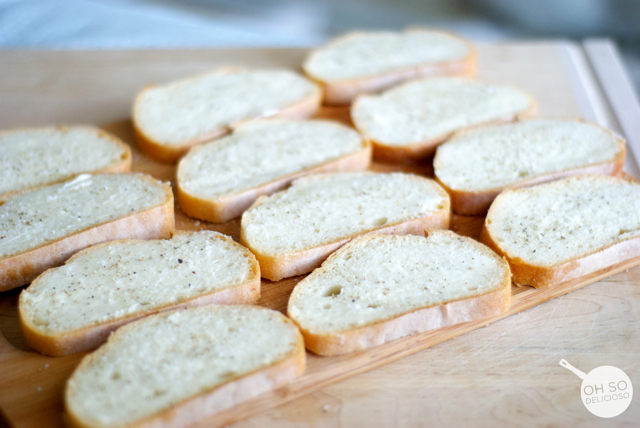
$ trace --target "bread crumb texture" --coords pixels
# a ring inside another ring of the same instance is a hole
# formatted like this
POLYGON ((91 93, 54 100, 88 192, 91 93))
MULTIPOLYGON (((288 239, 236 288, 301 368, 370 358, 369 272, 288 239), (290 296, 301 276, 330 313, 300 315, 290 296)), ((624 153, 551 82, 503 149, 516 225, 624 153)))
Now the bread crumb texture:
POLYGON ((353 105, 351 112, 356 127, 366 135, 381 144, 393 146, 402 146, 420 143, 446 137, 450 133, 471 126, 498 120, 508 120, 534 107, 532 99, 520 91, 507 87, 485 84, 467 79, 455 78, 432 78, 410 82, 391 89, 380 95, 367 95, 359 97, 353 105))
POLYGON ((65 180, 81 173, 99 170, 120 163, 126 154, 124 147, 116 143, 103 132, 96 128, 82 127, 53 127, 27 129, 7 132, 0 134, 0 189, 0 195, 5 193, 65 180))
POLYGON ((250 306, 211 306, 171 312, 147 318, 122 328, 112 335, 107 344, 85 359, 71 377, 67 385, 66 408, 79 420, 90 426, 112 427, 133 423, 251 372, 277 363, 294 354, 300 341, 298 329, 278 312, 250 306))
POLYGON ((178 172, 179 185, 183 191, 200 198, 213 199, 236 193, 262 185, 281 177, 334 160, 349 154, 363 150, 364 144, 361 136, 350 128, 328 121, 284 121, 274 120, 250 122, 239 127, 229 136, 193 150, 181 160, 178 172))
POLYGON ((68 182, 46 187, 9 198, 0 208, 0 257, 7 257, 21 253, 103 223, 153 208, 166 202, 166 195, 162 183, 141 175, 129 174, 108 174, 92 176, 87 174, 83 174, 68 182))
POLYGON ((439 180, 448 187, 456 190, 479 191, 501 188, 518 182, 546 174, 612 161, 624 150, 624 142, 609 131, 592 124, 576 121, 552 120, 529 120, 521 122, 488 127, 465 132, 455 136, 444 144, 438 147, 434 163, 435 173, 439 180))
POLYGON ((239 70, 235 71, 220 71, 175 83, 151 88, 142 92, 137 101, 135 109, 136 126, 149 138, 159 144, 170 146, 177 145, 205 136, 218 129, 227 127, 239 121, 272 115, 282 108, 302 101, 315 95, 318 90, 317 86, 302 76, 287 70, 239 70))
POLYGON ((142 314, 204 295, 245 283, 252 278, 251 253, 225 236, 215 232, 202 231, 190 233, 179 233, 170 240, 130 241, 118 241, 87 250, 60 268, 48 270, 22 293, 20 299, 21 316, 27 319, 32 326, 44 334, 51 335, 69 332, 138 314, 142 314))
POLYGON ((323 265, 300 282, 293 291, 288 311, 290 317, 302 328, 316 334, 345 331, 378 323, 415 310, 482 295, 498 290, 509 284, 510 273, 507 263, 482 244, 447 231, 431 231, 428 237, 381 235, 374 235, 357 238, 330 257, 323 265))
POLYGON ((448 208, 448 196, 435 181, 414 175, 398 173, 383 174, 367 173, 347 173, 343 174, 324 174, 306 177, 295 181, 290 188, 262 200, 242 215, 242 236, 249 247, 265 254, 291 253, 333 242, 386 226, 390 226, 425 216, 448 208))
POLYGON ((608 176, 579 176, 525 189, 511 190, 502 193, 494 202, 486 219, 486 227, 493 241, 511 258, 519 258, 527 264, 545 267, 557 265, 586 255, 622 241, 640 236, 640 185, 634 182, 608 176))
POLYGON ((340 81, 370 77, 418 66, 463 60, 471 54, 471 50, 468 44, 456 37, 441 32, 416 30, 404 32, 368 32, 349 34, 314 51, 304 65, 304 70, 313 77, 326 82, 340 81))

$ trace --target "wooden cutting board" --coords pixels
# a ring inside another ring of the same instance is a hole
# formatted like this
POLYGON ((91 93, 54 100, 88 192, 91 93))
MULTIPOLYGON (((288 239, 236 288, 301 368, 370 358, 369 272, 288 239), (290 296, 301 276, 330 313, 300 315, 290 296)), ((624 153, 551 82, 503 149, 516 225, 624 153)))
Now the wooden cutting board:
MULTIPOLYGON (((174 167, 153 162, 139 153, 135 145, 128 116, 131 102, 137 90, 151 82, 165 82, 220 65, 279 66, 296 68, 306 52, 299 49, 214 50, 89 52, 0 52, 0 128, 57 123, 95 123, 116 134, 132 145, 134 153, 134 170, 147 173, 164 180, 173 180, 174 167)), ((322 396, 327 386, 455 337, 552 299, 640 263, 639 258, 596 273, 587 278, 544 290, 514 287, 512 305, 508 313, 491 319, 454 326, 395 341, 367 351, 330 358, 308 354, 308 367, 304 376, 291 385, 263 396, 204 421, 197 426, 215 426, 261 414, 240 424, 278 425, 284 422, 321 422, 336 409, 335 400, 322 396), (294 401, 273 411, 265 411, 290 400, 294 401), (308 397, 320 398, 310 406, 308 397), (313 395, 293 400, 308 393, 313 395)), ((82 356, 78 354, 60 358, 45 357, 29 350, 19 331, 16 308, 17 289, 0 295, 0 371, 0 406, 7 420, 16 427, 62 426, 62 392, 65 381, 82 356)), ((539 114, 548 117, 581 117, 588 110, 576 86, 574 65, 570 65, 572 46, 561 43, 516 43, 480 47, 478 77, 485 81, 510 84, 530 92, 539 102, 539 114)), ((609 293, 626 301, 636 310, 626 311, 631 330, 614 324, 591 326, 598 331, 625 334, 623 358, 604 360, 596 365, 610 364, 620 367, 638 384, 640 346, 637 339, 638 315, 640 269, 634 269, 611 279, 609 293)), ((285 310, 289 294, 301 277, 275 282, 263 281, 261 304, 281 311, 285 310)), ((187 230, 210 229, 238 237, 238 220, 219 225, 190 220, 176 208, 176 227, 187 230)), ((387 423, 387 418, 376 416, 385 405, 379 401, 382 392, 350 419, 355 424, 373 426, 387 423)), ((452 230, 477 238, 483 218, 454 216, 452 230)), ((481 379, 496 369, 492 364, 476 365, 471 357, 454 358, 465 353, 454 352, 447 358, 478 372, 467 379, 481 379)), ((437 402, 456 401, 460 395, 458 380, 434 376, 445 392, 437 395, 437 402)), ((379 171, 400 170, 432 175, 430 164, 406 165, 375 164, 372 169, 379 171)), ((424 402, 413 404, 415 416, 399 420, 416 424, 426 421, 419 408, 431 408, 435 397, 425 397, 424 402)), ((575 399, 580 407, 577 377, 559 367, 552 369, 570 385, 575 384, 575 399)), ((326 108, 321 115, 348 122, 348 114, 343 108, 326 108)), ((424 360, 407 362, 408 378, 421 369, 420 362, 428 363, 430 350, 419 354, 424 360)), ((499 382, 500 411, 521 406, 508 403, 506 396, 510 389, 499 382)), ((532 352, 518 351, 510 351, 516 355, 496 359, 496 364, 529 357, 532 352)), ((637 405, 615 420, 629 421, 640 414, 637 405)), ((601 333, 588 343, 592 347, 609 345, 601 333)), ((485 334, 498 338, 511 326, 498 323, 501 327, 485 334)), ((572 403, 570 408, 583 423, 586 411, 572 403)), ((361 395, 367 392, 367 386, 356 387, 361 395)), ((386 384, 392 388, 398 379, 390 379, 386 384)), ((615 309, 601 309, 614 316, 615 309)), ((454 408, 440 403, 440 410, 454 408)), ((544 337, 550 333, 541 329, 539 336, 544 337)), ((426 420, 439 421, 430 413, 426 420)), ((446 365, 441 364, 433 370, 444 370, 446 365)), ((583 366, 585 372, 595 367, 583 366)), ((340 399, 340 409, 347 405, 340 399)), ((562 355, 570 360, 571 352, 562 355)), ((425 377, 427 384, 435 378, 425 377)), ((548 367, 541 375, 548 376, 548 367)))

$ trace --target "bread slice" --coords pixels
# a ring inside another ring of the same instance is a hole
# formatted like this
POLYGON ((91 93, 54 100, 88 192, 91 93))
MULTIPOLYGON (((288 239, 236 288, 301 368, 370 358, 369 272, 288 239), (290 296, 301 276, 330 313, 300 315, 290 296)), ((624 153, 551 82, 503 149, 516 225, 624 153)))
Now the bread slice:
POLYGON ((567 178, 529 188, 506 190, 496 198, 489 211, 482 231, 481 240, 509 261, 514 277, 514 283, 538 288, 556 284, 587 275, 626 260, 640 256, 640 186, 638 182, 607 176, 586 175, 567 178))
POLYGON ((270 194, 285 187, 295 179, 312 173, 327 172, 362 171, 369 166, 371 158, 371 145, 355 131, 338 123, 324 120, 300 121, 283 121, 272 120, 251 122, 237 128, 232 135, 208 144, 192 149, 179 163, 177 171, 177 197, 181 208, 189 216, 215 222, 223 222, 239 216, 260 196, 270 194))
POLYGON ((395 85, 403 81, 420 77, 450 75, 464 75, 472 78, 475 73, 476 53, 474 47, 466 41, 446 32, 420 29, 412 29, 402 32, 379 31, 371 32, 354 32, 335 39, 328 44, 312 51, 303 64, 303 69, 307 75, 321 84, 324 90, 324 104, 343 105, 348 104, 359 94, 379 91, 395 85))
POLYGON ((328 255, 357 236, 373 232, 388 234, 410 234, 423 235, 425 228, 447 228, 449 224, 450 202, 447 194, 435 181, 419 176, 400 173, 379 174, 365 172, 359 173, 329 174, 310 176, 294 181, 291 188, 268 197, 262 197, 242 216, 240 242, 248 247, 256 256, 260 264, 262 276, 273 281, 310 272, 324 261, 328 255))
POLYGON ((133 110, 133 122, 137 142, 144 153, 158 161, 172 163, 186 153, 191 146, 223 136, 243 121, 264 117, 299 119, 310 117, 317 111, 321 100, 321 90, 316 84, 289 70, 248 70, 227 68, 182 81, 143 90, 136 98, 133 110))
POLYGON ((434 329, 501 314, 509 309, 511 296, 511 276, 508 263, 485 246, 469 238, 460 236, 450 231, 427 231, 428 237, 408 236, 370 235, 357 238, 333 254, 317 269, 295 286, 288 304, 288 314, 302 331, 307 349, 321 355, 341 354, 369 348, 403 337, 434 329))
POLYGON ((170 186, 143 174, 106 174, 94 176, 83 174, 68 182, 45 187, 13 196, 0 206, 0 292, 27 284, 47 269, 60 265, 73 254, 89 246, 110 240, 131 238, 138 239, 169 238, 174 228, 173 197, 170 186))
POLYGON ((17 129, 0 133, 0 187, 0 202, 18 192, 65 181, 83 173, 128 172, 131 168, 131 151, 128 145, 117 138, 97 128, 85 126, 50 127, 17 129))
POLYGON ((401 161, 424 158, 430 156, 435 152, 436 146, 449 138, 453 132, 474 126, 512 121, 532 115, 535 110, 535 103, 530 96, 518 90, 503 86, 486 84, 466 79, 452 77, 425 79, 409 82, 388 90, 380 95, 362 95, 357 98, 351 108, 351 116, 356 127, 364 137, 373 142, 375 158, 390 161, 401 161))
POLYGON ((226 236, 215 232, 201 231, 197 232, 176 232, 171 240, 120 240, 96 245, 74 255, 62 267, 51 269, 41 275, 20 295, 19 311, 22 330, 27 341, 33 348, 46 355, 59 356, 94 348, 103 343, 111 332, 123 325, 151 314, 179 307, 219 304, 252 304, 260 298, 260 277, 259 266, 254 256, 247 249, 226 236))
POLYGON ((290 382, 304 372, 306 356, 302 337, 294 323, 277 311, 254 306, 219 306, 215 305, 161 313, 130 324, 116 331, 102 347, 84 358, 67 383, 64 399, 67 423, 73 427, 180 427, 188 425, 290 382))
POLYGON ((518 123, 490 126, 458 133, 445 143, 438 147, 434 160, 435 176, 451 196, 452 210, 458 214, 469 215, 484 215, 495 198, 504 188, 525 187, 573 175, 586 174, 620 175, 625 157, 625 141, 614 133, 597 125, 582 121, 556 120, 527 120, 518 123))

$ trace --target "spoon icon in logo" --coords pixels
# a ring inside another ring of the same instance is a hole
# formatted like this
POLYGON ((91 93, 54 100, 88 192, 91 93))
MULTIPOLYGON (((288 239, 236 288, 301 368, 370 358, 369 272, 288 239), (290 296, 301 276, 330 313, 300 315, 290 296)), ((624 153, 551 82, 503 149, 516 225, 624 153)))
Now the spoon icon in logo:
POLYGON ((582 379, 581 391, 581 395, 583 403, 588 410, 595 415, 604 418, 609 418, 617 416, 624 412, 631 403, 633 395, 633 388, 630 380, 624 371, 612 366, 601 366, 592 370, 587 374, 579 370, 562 358, 559 364, 571 371, 582 379))

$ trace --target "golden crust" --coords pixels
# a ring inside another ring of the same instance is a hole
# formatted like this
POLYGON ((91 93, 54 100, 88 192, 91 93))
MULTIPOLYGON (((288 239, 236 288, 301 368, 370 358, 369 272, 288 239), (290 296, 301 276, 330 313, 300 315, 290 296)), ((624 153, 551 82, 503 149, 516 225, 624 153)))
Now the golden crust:
MULTIPOLYGON (((490 208, 481 232, 480 241, 509 262, 513 277, 514 284, 518 286, 526 285, 538 288, 550 286, 574 279, 579 278, 614 265, 640 256, 640 238, 631 238, 608 246, 568 261, 548 266, 539 266, 528 263, 519 257, 513 255, 502 249, 500 245, 492 238, 487 226, 491 221, 492 211, 499 209, 500 203, 499 197, 490 208)), ((508 192, 513 190, 505 190, 508 192)))
MULTIPOLYGON (((336 332, 315 332, 298 325, 303 335, 307 349, 319 355, 334 355, 348 353, 373 347, 403 337, 418 334, 426 331, 501 314, 509 310, 511 299, 511 272, 507 262, 489 249, 471 238, 459 236, 452 232, 441 230, 435 231, 427 229, 424 236, 434 233, 447 234, 467 241, 495 259, 503 266, 502 286, 497 290, 478 296, 449 302, 445 304, 416 309, 410 312, 358 328, 336 332)), ((335 253, 330 257, 338 257, 341 250, 335 253)), ((288 305, 291 306, 294 298, 293 296, 288 305)), ((359 239, 375 238, 372 236, 359 239)))
MULTIPOLYGON (((47 269, 61 265, 73 254, 90 246, 111 240, 131 238, 142 239, 169 238, 175 229, 174 204, 171 188, 167 183, 162 184, 166 199, 163 204, 125 217, 103 223, 58 239, 31 250, 5 258, 0 260, 0 291, 6 291, 29 283, 47 269)), ((137 174, 144 179, 157 184, 157 180, 147 175, 137 174)))
MULTIPOLYGON (((314 51, 307 57, 302 66, 304 73, 322 87, 324 94, 324 104, 333 106, 344 105, 349 105, 358 95, 366 93, 376 93, 388 88, 402 83, 406 81, 425 77, 452 76, 475 77, 477 65, 477 55, 475 47, 467 41, 449 32, 429 30, 427 31, 445 34, 462 42, 469 47, 469 56, 460 60, 414 66, 377 75, 354 79, 334 81, 326 81, 307 70, 307 65, 318 52, 314 51)), ((345 39, 360 35, 362 32, 352 32, 336 38, 321 48, 325 48, 340 42, 345 39)), ((419 29, 408 29, 404 32, 417 31, 422 31, 419 29)))
MULTIPOLYGON (((486 214, 492 202, 503 190, 528 187, 561 179, 570 176, 591 174, 617 176, 621 176, 626 154, 625 140, 609 130, 598 125, 584 120, 580 119, 574 121, 586 123, 596 126, 606 131, 617 139, 619 146, 619 151, 611 162, 604 162, 587 166, 559 171, 534 177, 514 183, 508 186, 480 191, 468 191, 451 189, 438 178, 439 162, 437 151, 434 160, 435 179, 449 194, 451 198, 452 210, 455 214, 473 216, 486 214)), ((454 138, 469 131, 464 130, 453 134, 454 138)))
MULTIPOLYGON (((445 206, 430 215, 387 226, 385 226, 362 233, 355 233, 339 241, 331 242, 295 253, 279 254, 266 254, 251 246, 246 240, 244 228, 241 228, 240 243, 248 247, 258 260, 262 277, 274 281, 307 273, 320 266, 329 255, 356 237, 367 234, 387 234, 400 235, 409 234, 423 236, 425 229, 445 229, 449 227, 451 213, 449 197, 446 192, 438 186, 437 190, 445 199, 445 206)), ((259 198, 253 206, 257 206, 263 203, 266 198, 259 198)))
MULTIPOLYGON (((33 348, 43 354, 56 357, 96 348, 106 341, 110 334, 122 326, 139 319, 158 313, 170 310, 190 307, 205 306, 213 304, 253 304, 259 299, 261 287, 260 270, 258 262, 250 251, 223 234, 216 238, 221 239, 236 246, 247 254, 252 274, 248 280, 243 284, 212 292, 207 294, 194 297, 176 304, 169 303, 151 310, 143 311, 126 315, 118 319, 59 334, 47 334, 39 330, 26 315, 22 297, 22 293, 19 302, 19 314, 21 329, 28 344, 33 348)), ((111 241, 96 245, 79 252, 66 261, 65 265, 90 252, 117 243, 136 242, 131 239, 123 239, 123 240, 111 241)), ((40 276, 31 283, 27 290, 39 286, 40 276)), ((191 233, 183 231, 175 231, 172 236, 191 233)))
POLYGON ((0 194, 0 203, 5 202, 8 198, 20 193, 31 191, 47 186, 71 180, 81 174, 89 174, 118 173, 131 172, 132 158, 131 147, 115 136, 101 129, 87 126, 65 126, 61 125, 56 127, 39 127, 21 128, 0 132, 0 137, 7 134, 28 131, 35 131, 47 129, 56 128, 63 130, 68 129, 82 129, 96 133, 99 137, 110 141, 121 148, 124 152, 119 162, 109 166, 96 170, 79 172, 61 180, 52 181, 41 185, 33 186, 19 190, 0 194))
MULTIPOLYGON (((138 93, 134 102, 132 114, 133 122, 134 137, 141 151, 149 157, 157 161, 165 163, 176 163, 190 148, 200 144, 214 140, 227 134, 239 125, 248 121, 262 119, 261 117, 252 118, 229 124, 225 126, 212 131, 202 136, 174 145, 167 145, 155 140, 146 133, 139 125, 138 120, 141 100, 146 92, 155 87, 153 86, 148 86, 138 93)), ((304 119, 315 115, 319 108, 322 98, 322 91, 318 86, 316 92, 309 97, 294 104, 283 107, 274 114, 268 117, 270 119, 304 119)), ((233 69, 221 69, 218 71, 233 71, 233 69)), ((192 80, 199 77, 198 75, 184 81, 192 80)))
POLYGON ((176 193, 178 202, 181 208, 188 216, 216 223, 225 222, 239 216, 253 204, 260 196, 269 195, 285 188, 293 181, 306 175, 322 173, 339 172, 354 172, 367 170, 371 162, 371 145, 368 141, 363 140, 362 150, 324 163, 320 165, 290 174, 273 180, 257 187, 217 199, 205 199, 189 194, 180 187, 181 166, 180 162, 176 174, 178 180, 176 193))
MULTIPOLYGON (((210 390, 186 399, 169 407, 162 411, 126 426, 128 428, 160 427, 165 428, 186 426, 246 401, 261 394, 287 384, 304 373, 306 364, 306 354, 302 335, 298 333, 295 350, 290 356, 270 366, 230 379, 225 383, 210 390)), ((65 421, 68 426, 76 428, 96 428, 84 422, 70 410, 69 402, 70 398, 69 384, 68 382, 64 392, 65 421)), ((96 352, 85 356, 76 370, 80 370, 90 364, 100 350, 96 352)), ((109 337, 108 344, 117 341, 119 335, 134 327, 139 323, 135 323, 124 327, 115 334, 109 337)), ((294 324, 291 320, 279 313, 283 322, 294 324)), ((255 307, 264 310, 271 310, 263 307, 255 307)))

